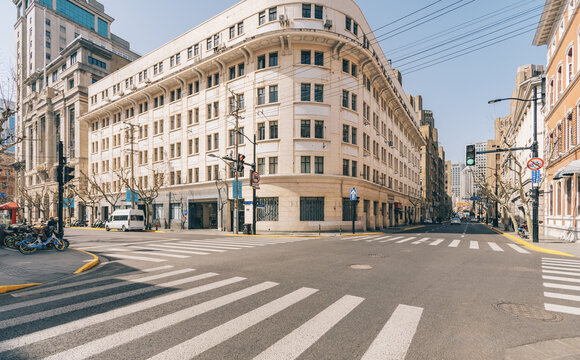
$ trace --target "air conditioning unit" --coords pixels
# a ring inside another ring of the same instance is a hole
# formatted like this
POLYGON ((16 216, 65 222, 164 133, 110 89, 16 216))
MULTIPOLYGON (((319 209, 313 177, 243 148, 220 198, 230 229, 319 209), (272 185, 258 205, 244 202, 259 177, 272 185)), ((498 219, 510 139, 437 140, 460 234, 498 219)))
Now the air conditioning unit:
POLYGON ((388 143, 389 147, 393 148, 394 146, 393 141, 388 141, 388 143))
POLYGON ((279 21, 284 22, 288 19, 287 18, 286 15, 282 14, 280 14, 279 17, 279 21))
POLYGON ((324 24, 324 28, 327 29, 333 28, 332 27, 333 24, 332 21, 333 20, 327 19, 324 24))

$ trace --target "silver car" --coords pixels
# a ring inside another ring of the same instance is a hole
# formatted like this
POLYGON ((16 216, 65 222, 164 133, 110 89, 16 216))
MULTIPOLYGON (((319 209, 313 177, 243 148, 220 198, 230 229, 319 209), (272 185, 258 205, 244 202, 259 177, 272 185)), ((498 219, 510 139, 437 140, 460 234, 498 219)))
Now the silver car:
POLYGON ((459 218, 460 217, 453 217, 450 222, 450 224, 461 224, 461 222, 459 218))

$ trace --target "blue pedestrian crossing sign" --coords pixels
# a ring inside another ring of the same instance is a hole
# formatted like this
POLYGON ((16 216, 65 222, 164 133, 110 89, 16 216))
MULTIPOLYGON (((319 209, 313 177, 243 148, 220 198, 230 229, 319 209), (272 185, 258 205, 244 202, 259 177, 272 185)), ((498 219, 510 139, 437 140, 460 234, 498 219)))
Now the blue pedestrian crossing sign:
POLYGON ((357 191, 354 187, 350 192, 350 200, 354 201, 357 200, 357 191))

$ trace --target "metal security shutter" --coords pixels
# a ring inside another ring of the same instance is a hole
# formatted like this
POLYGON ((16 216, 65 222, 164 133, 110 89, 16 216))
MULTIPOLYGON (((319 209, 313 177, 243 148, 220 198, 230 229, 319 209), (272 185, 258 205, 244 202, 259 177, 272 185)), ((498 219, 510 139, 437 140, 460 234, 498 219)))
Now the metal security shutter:
POLYGON ((324 197, 300 197, 300 221, 324 221, 324 197))

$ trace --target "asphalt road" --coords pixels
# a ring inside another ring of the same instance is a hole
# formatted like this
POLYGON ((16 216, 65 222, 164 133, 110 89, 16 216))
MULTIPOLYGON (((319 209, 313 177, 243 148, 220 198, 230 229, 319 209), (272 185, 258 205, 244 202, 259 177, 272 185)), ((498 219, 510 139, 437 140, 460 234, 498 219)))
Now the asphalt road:
POLYGON ((532 252, 478 224, 432 225, 402 233, 367 236, 291 237, 241 237, 184 233, 126 233, 80 230, 68 233, 73 245, 99 255, 105 261, 91 271, 40 287, 0 296, 0 359, 179 359, 183 358, 220 359, 503 359, 506 349, 541 341, 580 336, 580 304, 573 297, 579 294, 580 261, 553 255, 532 252))

